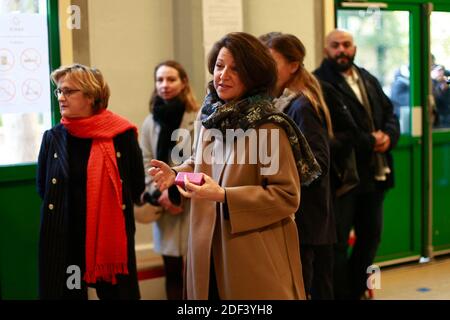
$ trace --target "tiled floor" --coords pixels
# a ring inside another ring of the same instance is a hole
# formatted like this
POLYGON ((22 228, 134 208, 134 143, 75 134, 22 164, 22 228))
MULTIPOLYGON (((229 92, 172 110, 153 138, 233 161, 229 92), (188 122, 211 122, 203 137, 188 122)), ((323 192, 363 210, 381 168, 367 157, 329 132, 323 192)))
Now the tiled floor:
MULTIPOLYGON (((431 262, 423 264, 416 262, 395 266, 381 268, 381 273, 380 282, 381 288, 374 290, 374 300, 450 300, 450 255, 434 258, 431 262)), ((142 299, 147 300, 158 300, 165 299, 164 278, 159 278, 140 281, 142 299)))
POLYGON ((417 262, 399 266, 391 267, 386 267, 381 269, 381 289, 374 290, 374 298, 377 300, 450 300, 450 256, 438 257, 434 259, 429 263, 421 264, 417 262))

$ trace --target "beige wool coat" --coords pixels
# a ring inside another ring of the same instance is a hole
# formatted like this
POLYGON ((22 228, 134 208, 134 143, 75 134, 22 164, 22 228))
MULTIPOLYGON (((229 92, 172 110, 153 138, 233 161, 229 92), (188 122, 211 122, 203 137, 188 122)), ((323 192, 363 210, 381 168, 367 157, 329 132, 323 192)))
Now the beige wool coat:
MULTIPOLYGON (((182 213, 174 215, 161 208, 162 213, 159 219, 153 223, 153 237, 154 251, 163 255, 176 257, 185 256, 187 251, 188 226, 189 222, 189 211, 188 202, 186 202, 182 213)), ((145 172, 151 167, 150 160, 155 158, 159 134, 161 129, 159 124, 154 121, 152 112, 145 119, 142 126, 140 137, 140 146, 142 150, 145 172)), ((182 148, 186 143, 189 150, 191 148, 194 137, 194 122, 197 115, 196 111, 184 112, 184 114, 179 128, 190 131, 191 138, 180 141, 182 148)), ((146 174, 146 191, 151 193, 156 187, 151 176, 146 174)))
POLYGON ((190 223, 187 260, 186 289, 187 299, 208 299, 210 268, 210 262, 214 260, 214 267, 220 299, 305 299, 297 229, 293 218, 300 201, 300 181, 292 150, 284 130, 273 124, 265 124, 257 130, 264 129, 271 133, 277 130, 280 138, 272 146, 269 138, 267 145, 259 144, 279 154, 279 170, 274 174, 261 176, 262 163, 250 164, 248 160, 244 165, 238 158, 245 156, 249 159, 249 144, 245 144, 245 151, 237 154, 237 143, 246 137, 240 136, 229 145, 217 138, 213 142, 205 140, 205 128, 201 127, 195 154, 181 166, 174 168, 178 171, 189 171, 202 172, 210 176, 226 190, 226 204, 196 199, 191 200, 190 223), (210 165, 204 159, 220 150, 225 150, 225 161, 216 161, 214 154, 210 165))

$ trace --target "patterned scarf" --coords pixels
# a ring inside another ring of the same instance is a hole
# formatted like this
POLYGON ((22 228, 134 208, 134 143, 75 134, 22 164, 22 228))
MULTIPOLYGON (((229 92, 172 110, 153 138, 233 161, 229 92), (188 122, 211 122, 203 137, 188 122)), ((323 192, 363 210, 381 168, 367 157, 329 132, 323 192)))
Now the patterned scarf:
POLYGON ((130 129, 134 130, 137 137, 137 128, 127 120, 105 109, 100 113, 87 118, 74 119, 62 118, 61 123, 66 127, 70 134, 76 137, 93 139, 87 167, 86 239, 86 272, 83 279, 88 283, 94 283, 101 280, 117 284, 116 274, 128 274, 127 247, 127 242, 124 213, 122 207, 122 188, 113 141, 114 137, 130 129))
POLYGON ((269 96, 257 94, 243 98, 242 100, 225 103, 218 97, 214 88, 210 83, 209 88, 209 92, 204 101, 201 111, 201 118, 203 126, 208 129, 214 128, 220 130, 224 135, 227 129, 241 129, 245 130, 258 127, 266 123, 274 123, 284 129, 288 137, 295 159, 300 178, 301 184, 307 186, 321 175, 321 169, 313 154, 305 137, 293 120, 289 117, 276 109, 273 105, 269 96))

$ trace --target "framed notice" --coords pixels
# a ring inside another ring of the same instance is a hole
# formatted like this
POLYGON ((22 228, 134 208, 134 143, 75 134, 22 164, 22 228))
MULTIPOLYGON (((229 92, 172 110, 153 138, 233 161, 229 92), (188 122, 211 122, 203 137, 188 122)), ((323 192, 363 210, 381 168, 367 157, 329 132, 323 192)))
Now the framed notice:
POLYGON ((236 32, 243 31, 243 9, 242 0, 203 0, 202 4, 203 12, 203 41, 205 58, 207 56, 213 44, 229 32, 236 32))

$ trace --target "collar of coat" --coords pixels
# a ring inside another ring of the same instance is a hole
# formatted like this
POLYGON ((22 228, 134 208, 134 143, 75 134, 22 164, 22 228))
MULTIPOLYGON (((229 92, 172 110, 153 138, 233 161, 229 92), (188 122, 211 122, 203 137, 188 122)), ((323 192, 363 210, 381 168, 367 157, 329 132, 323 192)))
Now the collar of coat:
POLYGON ((301 184, 307 186, 320 176, 322 172, 319 164, 315 158, 307 141, 303 134, 294 121, 290 117, 276 109, 268 95, 258 95, 248 96, 238 101, 234 101, 226 103, 219 99, 215 90, 211 88, 203 104, 201 112, 202 124, 207 129, 218 129, 226 136, 226 130, 230 129, 235 130, 240 129, 244 130, 257 128, 266 123, 272 123, 282 128, 286 133, 293 152, 300 178, 301 184))
POLYGON ((291 102, 301 95, 299 92, 295 92, 287 88, 285 88, 281 96, 273 100, 273 103, 275 107, 278 111, 282 112, 287 108, 285 107, 289 106, 291 102))

